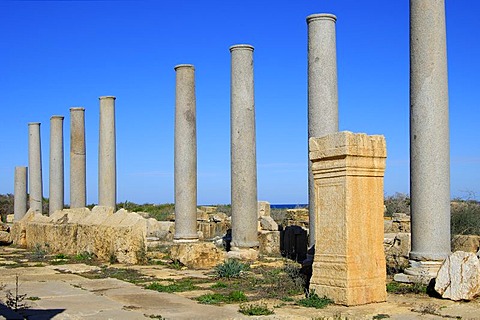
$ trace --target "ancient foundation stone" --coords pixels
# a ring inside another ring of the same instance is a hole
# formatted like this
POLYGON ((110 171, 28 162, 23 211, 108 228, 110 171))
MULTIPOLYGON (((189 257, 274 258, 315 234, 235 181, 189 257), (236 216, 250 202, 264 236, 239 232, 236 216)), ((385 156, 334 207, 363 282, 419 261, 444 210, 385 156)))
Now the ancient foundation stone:
POLYGON ((261 254, 272 256, 279 256, 280 254, 280 232, 278 231, 269 231, 261 230, 263 231, 259 231, 258 237, 259 241, 259 250, 261 254))
POLYGON ((223 251, 210 242, 196 242, 194 243, 175 243, 170 249, 170 255, 171 259, 178 261, 189 268, 194 269, 207 269, 212 268, 221 263, 225 260, 226 252, 223 251))
POLYGON ((348 132, 339 132, 319 138, 311 138, 309 142, 310 156, 315 183, 316 223, 316 235, 323 235, 315 240, 316 249, 310 286, 320 296, 326 296, 338 304, 355 305, 386 301, 385 283, 386 279, 385 260, 383 245, 383 177, 385 168, 386 148, 384 136, 370 136, 348 132))
POLYGON ((471 300, 480 294, 480 264, 479 260, 474 253, 469 253, 461 251, 457 251, 450 255, 441 266, 436 279, 435 286, 435 290, 445 298, 458 301, 459 300, 471 300))
POLYGON ((32 249, 39 246, 43 246, 51 253, 60 253, 72 255, 88 252, 96 255, 98 259, 106 261, 115 260, 122 263, 139 263, 145 260, 146 246, 147 220, 137 214, 121 210, 114 213, 112 207, 94 207, 92 211, 86 208, 57 210, 50 218, 30 210, 23 219, 15 223, 12 229, 12 236, 14 243, 32 249))

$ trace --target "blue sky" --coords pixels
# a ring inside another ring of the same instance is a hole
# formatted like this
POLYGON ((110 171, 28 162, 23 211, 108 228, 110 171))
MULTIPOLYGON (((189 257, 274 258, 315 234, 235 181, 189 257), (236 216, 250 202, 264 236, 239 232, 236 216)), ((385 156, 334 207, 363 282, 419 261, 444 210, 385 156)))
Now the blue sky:
MULTIPOLYGON (((409 1, 306 1, 210 0, 196 1, 0 1, 0 105, 1 111, 0 138, 0 193, 13 193, 14 166, 28 165, 28 122, 41 122, 44 197, 48 195, 49 122, 52 115, 64 115, 65 163, 65 202, 69 203, 69 108, 75 106, 86 107, 87 169, 87 203, 97 203, 97 172, 99 96, 116 95, 118 201, 164 203, 173 201, 173 163, 175 83, 174 65, 184 63, 195 64, 196 71, 198 166, 198 204, 230 203, 230 45, 247 42, 255 47, 254 58, 257 146, 258 198, 273 203, 307 203, 307 33, 306 16, 315 13, 332 13, 337 15, 337 52, 340 130, 386 135, 388 154, 384 193, 409 192, 409 1)), ((446 2, 450 108, 451 180, 451 197, 467 197, 471 191, 480 198, 480 140, 478 136, 480 89, 480 18, 480 2, 476 0, 451 0, 446 2)))

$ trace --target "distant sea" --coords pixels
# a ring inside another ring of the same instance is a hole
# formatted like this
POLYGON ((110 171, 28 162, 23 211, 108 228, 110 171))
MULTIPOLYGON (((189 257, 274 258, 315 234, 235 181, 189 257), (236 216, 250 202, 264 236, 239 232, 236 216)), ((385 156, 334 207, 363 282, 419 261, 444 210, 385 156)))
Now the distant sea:
POLYGON ((307 208, 308 206, 308 204, 272 204, 269 206, 273 209, 292 209, 303 208, 307 208))

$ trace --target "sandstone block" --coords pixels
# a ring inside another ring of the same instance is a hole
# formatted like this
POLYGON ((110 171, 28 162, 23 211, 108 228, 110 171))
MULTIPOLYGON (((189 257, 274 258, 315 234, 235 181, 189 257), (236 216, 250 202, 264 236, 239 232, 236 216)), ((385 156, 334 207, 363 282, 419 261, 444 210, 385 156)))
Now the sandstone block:
POLYGON ((409 254, 411 246, 411 233, 384 233, 384 249, 386 261, 387 268, 396 272, 408 266, 409 260, 409 254))
POLYGON ((475 253, 479 251, 480 249, 480 236, 478 235, 455 235, 453 239, 452 240, 452 250, 453 252, 458 251, 471 252, 475 253))
POLYGON ((262 216, 260 219, 261 230, 274 231, 278 231, 278 224, 274 221, 272 217, 268 216, 262 216))
POLYGON ((458 251, 451 254, 444 262, 441 266, 438 272, 435 285, 435 290, 445 298, 457 301, 460 300, 471 300, 480 294, 480 264, 479 260, 474 253, 458 251))
POLYGON ((225 252, 217 247, 211 242, 198 242, 194 243, 175 243, 170 249, 170 255, 173 260, 177 260, 189 268, 194 269, 208 269, 222 263, 225 259, 225 252))
POLYGON ((209 221, 216 222, 222 222, 227 220, 227 216, 226 214, 222 212, 217 212, 219 213, 210 214, 209 217, 209 221))
POLYGON ((10 233, 6 231, 0 231, 0 245, 8 245, 12 243, 12 241, 10 233))
POLYGON ((278 231, 267 231, 261 230, 258 235, 259 241, 259 250, 261 254, 267 255, 276 256, 280 255, 280 232, 278 231))
POLYGON ((270 203, 266 201, 258 201, 258 218, 262 217, 263 216, 270 216, 271 210, 270 203))
POLYGON ((75 209, 68 209, 56 212, 50 217, 29 211, 22 220, 14 224, 13 231, 13 237, 14 243, 31 248, 41 245, 47 247, 50 253, 61 253, 74 255, 80 253, 87 252, 95 254, 99 259, 108 261, 113 258, 122 263, 138 263, 143 261, 145 257, 146 245, 147 221, 139 215, 122 210, 114 213, 111 207, 94 207, 91 213, 87 208, 75 209))
POLYGON ((197 221, 209 221, 209 216, 204 210, 198 209, 197 210, 197 221))
POLYGON ((316 247, 310 288, 315 290, 318 295, 328 297, 336 303, 348 306, 386 301, 386 283, 385 257, 383 245, 383 224, 384 197, 383 182, 386 154, 386 144, 383 136, 370 136, 348 132, 338 132, 319 138, 309 138, 309 155, 312 162, 311 170, 314 178, 315 210, 315 234, 319 236, 315 240, 316 247))
POLYGON ((204 212, 208 214, 216 212, 217 208, 218 207, 212 206, 200 206, 199 209, 204 212))

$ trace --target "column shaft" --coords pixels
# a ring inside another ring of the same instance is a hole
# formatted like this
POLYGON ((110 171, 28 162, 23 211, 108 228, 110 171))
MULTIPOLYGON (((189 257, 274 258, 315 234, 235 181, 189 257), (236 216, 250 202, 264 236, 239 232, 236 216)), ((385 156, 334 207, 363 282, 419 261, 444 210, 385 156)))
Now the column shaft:
POLYGON ((37 123, 29 123, 29 192, 29 199, 30 209, 42 213, 43 196, 42 183, 42 174, 41 151, 40 128, 40 123, 36 122, 37 123))
POLYGON ((109 96, 99 97, 100 101, 100 130, 99 145, 98 192, 99 193, 98 200, 100 206, 108 206, 116 209, 116 145, 115 122, 115 97, 109 96))
MULTIPOLYGON (((336 47, 336 33, 335 28, 336 16, 329 14, 315 14, 307 17, 308 31, 308 138, 317 137, 321 137, 338 131, 338 101, 337 78, 336 47)), ((309 242, 311 247, 315 242, 315 225, 316 221, 315 210, 314 180, 311 170, 311 164, 309 160, 309 242)))
POLYGON ((21 166, 17 166, 19 167, 15 167, 14 182, 14 221, 18 221, 23 218, 23 217, 27 211, 27 167, 21 166))
POLYGON ((427 260, 436 261, 445 259, 450 252, 450 183, 448 88, 446 44, 445 5, 443 0, 410 0, 410 181, 411 203, 412 247, 409 257, 414 260, 427 260))
POLYGON ((52 116, 50 123, 50 151, 49 174, 49 215, 51 215, 57 210, 63 210, 64 204, 64 158, 63 135, 63 124, 64 116, 52 116))
POLYGON ((243 248, 257 247, 259 243, 257 231, 258 226, 257 199, 256 143, 255 136, 255 116, 254 93, 253 62, 253 47, 249 45, 235 45, 230 48, 231 54, 231 194, 232 216, 232 247, 243 248))
POLYGON ((178 65, 174 68, 176 72, 176 92, 175 115, 174 171, 175 205, 175 234, 174 239, 178 241, 198 241, 196 220, 197 222, 197 154, 196 131, 196 107, 194 65, 183 65, 178 65))
POLYGON ((81 208, 86 207, 86 155, 85 132, 85 108, 70 108, 70 208, 81 208))

